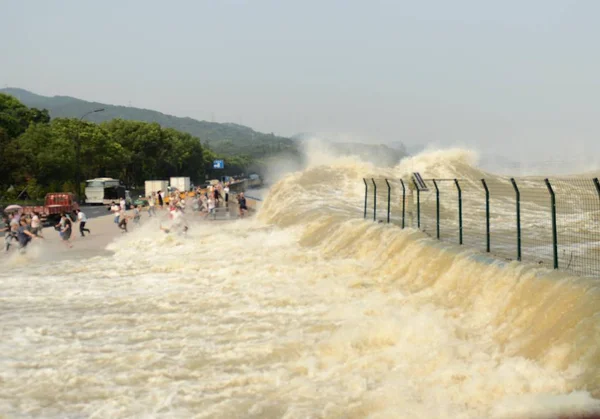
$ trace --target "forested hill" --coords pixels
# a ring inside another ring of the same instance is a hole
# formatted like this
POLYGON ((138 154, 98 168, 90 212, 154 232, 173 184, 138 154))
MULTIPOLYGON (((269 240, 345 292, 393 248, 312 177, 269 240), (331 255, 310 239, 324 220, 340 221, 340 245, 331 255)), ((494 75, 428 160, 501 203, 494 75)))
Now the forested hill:
POLYGON ((0 92, 14 96, 26 106, 41 109, 48 109, 51 118, 79 118, 87 111, 100 108, 105 108, 103 112, 94 113, 87 116, 85 120, 95 122, 103 122, 118 118, 126 120, 131 120, 147 122, 155 122, 166 128, 171 128, 188 133, 198 138, 215 152, 221 155, 238 156, 245 155, 254 158, 259 158, 269 155, 289 151, 296 152, 296 146, 294 141, 288 138, 257 132, 248 127, 231 123, 217 123, 167 115, 157 111, 132 107, 118 106, 94 102, 90 102, 75 98, 64 96, 47 97, 35 94, 23 89, 13 88, 3 88, 0 92))

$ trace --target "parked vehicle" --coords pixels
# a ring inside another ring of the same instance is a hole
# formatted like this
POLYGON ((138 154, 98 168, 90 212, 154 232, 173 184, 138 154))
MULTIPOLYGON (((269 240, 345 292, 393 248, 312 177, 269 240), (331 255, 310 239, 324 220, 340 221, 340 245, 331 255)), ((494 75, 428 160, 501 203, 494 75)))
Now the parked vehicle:
POLYGON ((169 187, 169 182, 166 180, 148 180, 146 181, 145 182, 145 196, 148 197, 152 195, 152 193, 157 193, 155 192, 162 191, 167 192, 169 187))
POLYGON ((259 175, 257 174, 250 174, 248 180, 248 187, 251 188, 257 188, 261 186, 262 186, 262 181, 259 175))
POLYGON ((171 189, 175 189, 179 191, 180 192, 188 192, 191 188, 191 182, 189 177, 171 177, 170 180, 170 185, 171 189))
POLYGON ((135 207, 140 206, 145 207, 149 205, 148 199, 145 197, 139 196, 133 203, 133 204, 135 207))
POLYGON ((128 192, 120 180, 111 178, 94 178, 86 181, 85 194, 85 203, 93 205, 109 205, 111 202, 120 200, 121 198, 125 198, 129 206, 131 203, 131 198, 127 196, 128 192))
POLYGON ((70 214, 74 219, 74 211, 80 208, 75 198, 75 195, 71 193, 49 193, 45 196, 44 205, 42 206, 26 206, 22 207, 22 214, 32 214, 37 211, 43 224, 56 223, 60 220, 60 213, 70 214))

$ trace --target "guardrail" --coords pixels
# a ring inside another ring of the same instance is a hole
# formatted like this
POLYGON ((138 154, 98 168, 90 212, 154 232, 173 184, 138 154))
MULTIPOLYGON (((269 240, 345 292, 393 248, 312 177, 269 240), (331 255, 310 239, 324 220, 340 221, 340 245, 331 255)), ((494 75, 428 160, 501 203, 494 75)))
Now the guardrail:
POLYGON ((379 222, 393 223, 405 228, 416 228, 437 239, 471 247, 509 260, 528 261, 586 276, 600 277, 600 183, 598 178, 536 179, 495 178, 491 179, 416 179, 386 179, 364 178, 364 218, 379 222))

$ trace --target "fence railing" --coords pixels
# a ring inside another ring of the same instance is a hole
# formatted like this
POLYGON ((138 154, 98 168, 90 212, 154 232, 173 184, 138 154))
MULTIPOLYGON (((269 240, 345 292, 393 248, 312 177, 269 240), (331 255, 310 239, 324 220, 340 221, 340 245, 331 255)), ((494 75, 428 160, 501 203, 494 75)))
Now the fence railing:
POLYGON ((498 177, 490 179, 423 179, 419 181, 402 179, 364 178, 364 218, 379 222, 393 223, 405 228, 416 228, 437 239, 475 248, 505 259, 532 262, 586 276, 600 277, 600 183, 598 179, 571 178, 567 179, 519 179, 498 177))

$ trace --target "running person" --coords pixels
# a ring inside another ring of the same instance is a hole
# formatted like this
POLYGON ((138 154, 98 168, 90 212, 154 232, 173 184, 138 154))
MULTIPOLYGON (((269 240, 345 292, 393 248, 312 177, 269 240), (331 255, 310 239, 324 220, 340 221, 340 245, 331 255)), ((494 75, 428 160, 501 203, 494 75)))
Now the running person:
POLYGON ((91 231, 89 229, 85 228, 85 226, 87 222, 87 216, 83 212, 78 209, 76 210, 75 210, 79 224, 79 232, 80 230, 81 237, 85 237, 84 231, 89 233, 87 234, 91 234, 91 231))
POLYGON ((8 217, 4 216, 3 216, 0 222, 0 232, 3 233, 5 246, 5 251, 8 252, 10 247, 10 243, 13 238, 9 221, 8 217))
POLYGON ((244 216, 245 212, 249 211, 248 210, 247 206, 246 199, 243 192, 241 192, 238 197, 237 199, 239 204, 239 215, 242 219, 244 216))
POLYGON ((35 235, 39 237, 43 238, 42 233, 41 235, 42 229, 41 221, 37 212, 34 212, 31 221, 31 232, 35 235))
POLYGON ((157 195, 158 199, 158 203, 161 210, 163 209, 164 201, 164 197, 163 192, 159 190, 157 195))
POLYGON ((139 204, 134 210, 134 216, 133 218, 134 224, 139 225, 141 216, 140 211, 141 207, 139 204))
POLYGON ((211 215, 212 215, 216 216, 215 209, 216 205, 215 204, 215 200, 212 195, 208 199, 208 204, 207 202, 208 207, 208 211, 204 218, 206 218, 211 215))
POLYGON ((125 210, 121 210, 119 214, 119 219, 118 217, 119 223, 118 221, 118 226, 122 231, 123 233, 128 232, 127 228, 128 218, 129 218, 126 213, 125 210))
POLYGON ((111 208, 110 206, 110 210, 113 214, 114 219, 113 219, 115 224, 119 224, 119 220, 120 206, 113 202, 111 208))
POLYGON ((153 192, 148 198, 148 202, 149 208, 148 213, 149 211, 149 217, 151 217, 154 215, 156 215, 155 208, 155 193, 153 192))
POLYGON ((217 208, 219 205, 219 201, 220 203, 221 196, 217 187, 218 186, 215 186, 213 192, 214 197, 215 205, 217 208))
POLYGON ((61 215, 61 219, 58 225, 59 227, 59 234, 62 240, 67 247, 71 248, 72 246, 69 241, 72 233, 72 223, 71 218, 64 214, 61 215))
POLYGON ((32 239, 38 237, 31 232, 31 227, 28 223, 26 219, 21 218, 20 222, 20 226, 17 230, 17 238, 19 242, 20 249, 24 249, 29 243, 32 239))
POLYGON ((229 194, 230 190, 228 184, 224 187, 223 191, 224 193, 224 198, 226 207, 228 206, 229 200, 229 194))

